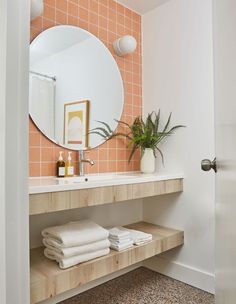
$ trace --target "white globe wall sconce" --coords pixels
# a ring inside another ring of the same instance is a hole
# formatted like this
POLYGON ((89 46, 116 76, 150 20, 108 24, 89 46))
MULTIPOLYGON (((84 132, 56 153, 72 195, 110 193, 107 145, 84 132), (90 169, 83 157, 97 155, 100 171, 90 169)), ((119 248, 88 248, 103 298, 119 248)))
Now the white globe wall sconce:
POLYGON ((31 0, 31 12, 30 19, 32 20, 36 18, 37 17, 38 17, 43 14, 44 5, 43 0, 31 0))
POLYGON ((113 42, 113 47, 115 51, 115 53, 119 56, 125 56, 125 55, 133 53, 136 49, 137 47, 137 43, 136 39, 133 36, 127 35, 124 36, 118 39, 113 42))

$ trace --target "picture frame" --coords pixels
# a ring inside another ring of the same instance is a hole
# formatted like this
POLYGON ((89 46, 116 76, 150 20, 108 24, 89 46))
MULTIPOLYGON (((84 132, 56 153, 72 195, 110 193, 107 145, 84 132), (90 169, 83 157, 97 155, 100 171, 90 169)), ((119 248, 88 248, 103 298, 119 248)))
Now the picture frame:
POLYGON ((89 118, 90 104, 89 100, 84 100, 80 101, 77 101, 64 104, 64 144, 74 149, 79 150, 88 148, 89 142, 89 134, 88 136, 89 128, 89 118))

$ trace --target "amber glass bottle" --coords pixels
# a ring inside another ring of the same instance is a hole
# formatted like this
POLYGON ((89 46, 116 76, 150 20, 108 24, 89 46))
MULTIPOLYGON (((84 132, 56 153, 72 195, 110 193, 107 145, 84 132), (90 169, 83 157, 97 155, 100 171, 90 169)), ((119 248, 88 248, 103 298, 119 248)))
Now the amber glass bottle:
POLYGON ((65 161, 63 159, 63 155, 62 157, 63 152, 61 151, 60 150, 59 160, 58 158, 57 165, 57 177, 65 177, 65 161))

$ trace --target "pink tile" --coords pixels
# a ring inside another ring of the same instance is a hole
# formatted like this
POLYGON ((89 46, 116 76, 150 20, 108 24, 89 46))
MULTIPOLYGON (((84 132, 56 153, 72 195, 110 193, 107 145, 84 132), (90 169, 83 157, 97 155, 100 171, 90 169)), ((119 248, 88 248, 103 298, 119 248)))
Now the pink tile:
MULTIPOLYGON (((43 16, 35 19, 31 24, 31 41, 44 29, 50 28, 56 24, 71 24, 88 30, 101 39, 109 49, 113 55, 119 67, 125 83, 125 104, 121 119, 129 123, 133 122, 135 116, 140 115, 142 110, 142 79, 141 75, 142 71, 141 42, 141 17, 113 0, 44 0, 45 8, 43 16), (113 48, 113 41, 124 34, 133 34, 139 44, 135 53, 121 58, 115 55, 113 48)), ((128 162, 129 149, 127 149, 128 140, 116 138, 91 151, 86 152, 86 157, 94 159, 96 164, 92 167, 85 164, 85 172, 93 173, 102 172, 110 172, 131 170, 139 170, 140 164, 140 152, 135 153, 134 157, 130 164, 128 162)), ((66 161, 68 150, 57 146, 40 133, 36 126, 29 119, 29 138, 30 160, 29 172, 30 176, 47 176, 56 174, 56 162, 59 155, 59 151, 64 151, 64 158, 66 161)), ((76 152, 72 152, 73 162, 77 168, 78 161, 76 152)), ((118 130, 125 131, 123 127, 119 127, 118 130)))
POLYGON ((55 176, 56 174, 56 163, 41 163, 41 175, 44 176, 55 176))
POLYGON ((45 17, 48 21, 49 23, 49 21, 54 22, 56 14, 56 12, 55 7, 45 5, 44 8, 43 20, 45 17))
POLYGON ((108 172, 108 161, 100 161, 99 164, 99 171, 100 173, 104 172, 108 172))
POLYGON ((74 16, 74 17, 78 17, 78 5, 69 2, 68 5, 68 14, 74 16))
POLYGON ((53 142, 51 141, 42 134, 41 135, 41 140, 40 138, 41 142, 40 143, 41 147, 53 147, 53 142))
POLYGON ((67 24, 67 14, 59 10, 56 10, 56 22, 60 24, 67 24))
POLYGON ((78 18, 77 18, 73 16, 70 16, 69 14, 68 19, 68 23, 69 25, 78 26, 78 18))
POLYGON ((31 26, 38 29, 42 29, 42 17, 40 17, 42 16, 38 17, 32 21, 31 22, 31 26))
POLYGON ((97 14, 98 14, 99 8, 99 6, 98 1, 94 0, 90 0, 90 7, 89 7, 91 11, 97 14))
POLYGON ((54 7, 55 7, 56 3, 56 0, 44 0, 44 4, 47 5, 54 7))
POLYGON ((82 7, 79 7, 79 18, 84 20, 88 20, 89 12, 88 10, 82 7))
POLYGON ((29 150, 29 162, 35 162, 39 163, 40 161, 40 149, 36 147, 30 147, 29 150))
POLYGON ((29 176, 34 177, 39 177, 40 175, 40 163, 30 163, 29 166, 29 176))
POLYGON ((54 152, 53 147, 48 147, 50 148, 41 148, 41 161, 44 162, 53 162, 54 160, 54 152))
POLYGON ((33 133, 29 133, 29 146, 32 147, 40 147, 40 136, 39 132, 35 132, 33 133))
POLYGON ((44 30, 52 27, 55 26, 55 21, 53 21, 49 19, 43 18, 43 26, 44 30))
POLYGON ((56 0, 56 8, 64 12, 65 14, 67 11, 67 4, 68 6, 67 0, 56 0))
POLYGON ((89 0, 79 0, 79 5, 84 8, 88 9, 89 7, 89 0))

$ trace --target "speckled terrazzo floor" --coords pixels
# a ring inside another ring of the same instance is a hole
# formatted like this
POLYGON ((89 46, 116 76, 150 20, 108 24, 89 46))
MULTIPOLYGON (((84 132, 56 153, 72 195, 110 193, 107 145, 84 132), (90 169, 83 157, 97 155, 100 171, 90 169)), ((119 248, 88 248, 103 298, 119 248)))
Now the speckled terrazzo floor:
POLYGON ((159 274, 142 267, 131 272, 81 294, 68 300, 61 302, 61 304, 214 304, 214 296, 201 290, 159 274))

